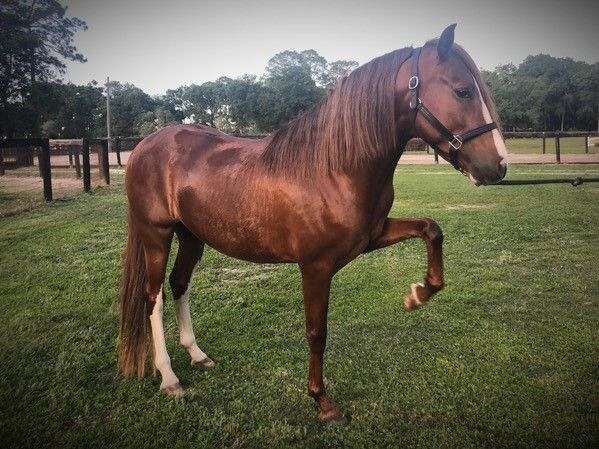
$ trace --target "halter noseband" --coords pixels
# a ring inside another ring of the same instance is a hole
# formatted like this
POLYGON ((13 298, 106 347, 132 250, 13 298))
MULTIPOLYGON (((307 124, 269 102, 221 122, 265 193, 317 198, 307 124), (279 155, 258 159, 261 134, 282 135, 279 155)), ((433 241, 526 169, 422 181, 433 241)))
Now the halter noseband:
POLYGON ((464 143, 492 130, 498 128, 495 122, 488 123, 461 134, 455 134, 442 124, 432 112, 424 105, 419 97, 419 88, 420 82, 418 74, 418 63, 422 47, 419 47, 413 50, 412 74, 408 83, 408 87, 412 94, 410 101, 410 108, 414 113, 414 127, 418 113, 442 135, 449 142, 449 153, 441 151, 436 145, 430 145, 436 150, 447 155, 449 161, 456 169, 461 170, 458 165, 457 155, 463 144, 464 143))

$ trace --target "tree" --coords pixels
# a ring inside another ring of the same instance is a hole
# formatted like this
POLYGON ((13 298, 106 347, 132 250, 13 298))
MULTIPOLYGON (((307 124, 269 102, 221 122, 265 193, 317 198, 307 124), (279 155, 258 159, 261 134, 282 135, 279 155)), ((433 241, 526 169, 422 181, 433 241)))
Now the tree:
POLYGON ((338 60, 332 62, 328 64, 328 68, 323 84, 325 87, 330 88, 334 86, 339 79, 344 77, 348 75, 351 71, 355 70, 359 65, 356 61, 350 60, 338 60))
POLYGON ((47 83, 40 85, 41 110, 40 115, 42 122, 41 134, 50 137, 73 138, 93 137, 98 134, 98 123, 101 116, 103 103, 102 90, 95 81, 86 85, 78 86, 73 84, 47 83))
MULTIPOLYGON (((111 112, 112 120, 111 125, 112 135, 117 136, 131 136, 138 135, 139 131, 138 127, 139 123, 138 118, 147 112, 152 111, 156 108, 157 102, 145 92, 132 84, 128 83, 123 84, 117 81, 110 81, 111 103, 111 112)), ((105 105, 102 105, 101 123, 105 123, 106 117, 106 112, 105 105)), ((101 127, 102 136, 106 134, 105 127, 101 127)))
POLYGON ((142 113, 137 119, 135 127, 138 131, 138 135, 145 136, 150 134, 162 128, 167 125, 176 121, 174 116, 171 111, 162 107, 157 107, 156 109, 142 113))
POLYGON ((351 60, 339 60, 328 63, 326 59, 313 49, 299 51, 288 50, 278 53, 269 60, 266 67, 266 77, 278 76, 290 68, 294 67, 304 70, 309 70, 311 78, 318 87, 327 88, 331 87, 336 83, 338 79, 345 76, 358 67, 358 62, 351 60))
POLYGON ((0 127, 0 133, 5 135, 17 133, 32 134, 39 132, 40 118, 39 84, 58 79, 65 71, 64 60, 85 62, 85 57, 79 53, 73 43, 75 33, 86 28, 85 22, 77 18, 65 16, 67 8, 55 0, 13 0, 0 3, 0 127), (29 126, 18 129, 8 125, 10 114, 20 110, 30 117, 29 126))
POLYGON ((296 65, 288 67, 280 67, 277 71, 268 73, 264 80, 264 85, 266 90, 262 104, 262 129, 271 130, 280 126, 290 120, 301 112, 313 107, 324 95, 323 89, 318 88, 311 76, 310 68, 303 65, 296 65))
POLYGON ((177 112, 176 116, 178 115, 180 120, 185 120, 189 122, 205 124, 211 126, 215 126, 216 114, 221 107, 225 96, 225 86, 228 78, 223 77, 214 82, 207 82, 200 85, 194 84, 180 87, 174 90, 168 90, 164 98, 165 102, 170 105, 173 110, 177 112))
POLYGON ((251 133, 256 133, 268 128, 263 125, 269 122, 268 114, 269 100, 267 97, 267 91, 262 83, 260 83, 254 75, 245 75, 236 79, 228 79, 225 86, 226 100, 222 102, 224 107, 220 112, 221 118, 221 122, 225 122, 234 126, 236 132, 251 133))
POLYGON ((599 64, 589 64, 569 58, 557 58, 544 54, 527 57, 518 67, 511 64, 497 67, 494 71, 483 73, 495 99, 498 111, 505 128, 510 129, 544 129, 551 130, 580 129, 593 129, 598 120, 599 110, 599 64))

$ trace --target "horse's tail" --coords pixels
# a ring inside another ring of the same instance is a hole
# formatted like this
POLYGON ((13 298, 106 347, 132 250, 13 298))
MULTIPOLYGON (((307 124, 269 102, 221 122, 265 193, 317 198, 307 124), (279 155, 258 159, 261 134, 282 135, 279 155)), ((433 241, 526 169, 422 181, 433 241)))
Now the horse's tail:
POLYGON ((134 221, 129 217, 128 241, 123 258, 123 270, 120 288, 120 302, 119 306, 120 314, 118 353, 119 363, 119 371, 125 376, 130 377, 134 376, 143 377, 145 372, 148 349, 148 343, 150 339, 150 331, 147 306, 148 302, 148 296, 146 288, 147 282, 147 276, 143 244, 141 240, 134 221))

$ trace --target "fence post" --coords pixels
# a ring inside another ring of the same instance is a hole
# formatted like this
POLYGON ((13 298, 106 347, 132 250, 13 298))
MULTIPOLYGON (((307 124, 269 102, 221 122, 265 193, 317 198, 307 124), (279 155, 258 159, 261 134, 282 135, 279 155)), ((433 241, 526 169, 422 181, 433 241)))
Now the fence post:
POLYGON ((50 202, 52 201, 51 167, 49 139, 44 139, 41 145, 39 154, 38 155, 38 162, 40 167, 40 171, 43 179, 43 185, 44 197, 45 201, 50 202))
POLYGON ((43 169, 41 156, 42 154, 41 150, 37 150, 38 164, 39 175, 42 179, 44 176, 44 171, 43 169))
POLYGON ((108 152, 109 146, 109 140, 102 140, 101 143, 99 155, 99 163, 101 175, 106 185, 110 185, 109 164, 109 156, 108 152))
POLYGON ((2 152, 2 148, 0 148, 0 176, 2 176, 5 174, 4 161, 2 152))
POLYGON ((542 154, 545 154, 546 152, 546 136, 545 132, 543 132, 542 139, 542 154))
POLYGON ((119 167, 122 167, 121 156, 121 141, 118 137, 115 141, 115 147, 117 163, 119 167))
POLYGON ((590 137, 589 136, 585 136, 585 153, 588 153, 589 151, 589 141, 590 137))
POLYGON ((69 163, 69 167, 72 168, 73 166, 73 152, 71 148, 69 148, 68 151, 69 163))
POLYGON ((90 192, 91 188, 90 165, 90 147, 89 140, 85 137, 82 141, 82 154, 83 176, 83 184, 85 192, 90 192))
POLYGON ((561 164, 560 142, 560 140, 559 133, 557 133, 555 137, 555 141, 556 161, 557 164, 561 164))
POLYGON ((79 154, 80 153, 79 149, 75 150, 74 149, 73 155, 75 166, 76 176, 79 180, 81 177, 81 166, 79 154))
POLYGON ((435 148, 434 151, 434 160, 437 165, 439 163, 438 152, 435 148))

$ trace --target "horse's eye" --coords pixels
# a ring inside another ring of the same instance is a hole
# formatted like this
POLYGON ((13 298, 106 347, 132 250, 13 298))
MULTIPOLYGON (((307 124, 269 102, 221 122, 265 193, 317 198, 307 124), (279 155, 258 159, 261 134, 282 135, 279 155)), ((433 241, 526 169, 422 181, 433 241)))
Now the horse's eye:
POLYGON ((455 90, 456 95, 460 98, 465 99, 469 99, 473 97, 473 95, 471 89, 467 88, 460 88, 455 90))

